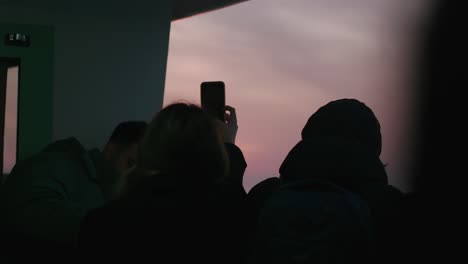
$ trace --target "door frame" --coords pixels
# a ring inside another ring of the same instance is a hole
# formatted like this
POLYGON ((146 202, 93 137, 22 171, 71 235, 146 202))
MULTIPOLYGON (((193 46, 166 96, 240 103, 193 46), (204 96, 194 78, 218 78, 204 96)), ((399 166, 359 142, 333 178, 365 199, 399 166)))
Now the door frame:
POLYGON ((53 88, 54 80, 53 76, 54 56, 54 28, 50 26, 14 24, 8 23, 0 23, 0 57, 20 61, 18 91, 17 155, 16 160, 19 161, 36 153, 44 148, 52 139, 53 101, 53 88), (10 46, 5 45, 5 36, 12 33, 20 33, 30 35, 32 44, 28 47, 10 46))

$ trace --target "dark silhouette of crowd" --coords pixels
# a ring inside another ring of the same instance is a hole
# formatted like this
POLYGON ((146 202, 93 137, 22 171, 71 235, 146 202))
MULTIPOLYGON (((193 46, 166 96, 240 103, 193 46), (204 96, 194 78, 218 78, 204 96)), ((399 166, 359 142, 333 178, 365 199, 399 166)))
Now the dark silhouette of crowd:
POLYGON ((226 121, 219 121, 199 106, 185 103, 175 103, 160 110, 149 123, 142 121, 128 121, 117 125, 103 149, 86 150, 76 138, 70 138, 54 142, 32 157, 18 162, 0 189, 0 259, 2 263, 28 263, 35 261, 85 263, 97 261, 113 262, 118 261, 170 263, 423 263, 427 261, 464 263, 467 232, 467 188, 463 180, 465 131, 461 91, 468 75, 454 62, 466 62, 466 42, 463 36, 461 8, 456 1, 439 1, 435 6, 426 28, 414 89, 418 94, 418 128, 415 132, 415 162, 412 173, 415 190, 406 194, 389 184, 386 167, 379 157, 383 149, 380 122, 365 102, 347 98, 331 101, 312 114, 302 130, 301 139, 278 166, 278 175, 260 182, 247 193, 242 184, 247 163, 240 148, 236 145, 237 117, 235 108, 226 106, 226 121))

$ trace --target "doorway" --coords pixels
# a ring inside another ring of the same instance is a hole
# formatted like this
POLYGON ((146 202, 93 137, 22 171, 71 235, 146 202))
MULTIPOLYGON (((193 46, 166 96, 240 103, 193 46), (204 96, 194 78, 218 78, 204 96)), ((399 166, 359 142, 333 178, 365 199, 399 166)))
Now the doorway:
POLYGON ((0 142, 0 170, 2 171, 3 179, 8 175, 15 164, 17 160, 17 147, 18 105, 19 80, 20 66, 20 59, 16 58, 0 58, 0 135, 2 139, 0 142))

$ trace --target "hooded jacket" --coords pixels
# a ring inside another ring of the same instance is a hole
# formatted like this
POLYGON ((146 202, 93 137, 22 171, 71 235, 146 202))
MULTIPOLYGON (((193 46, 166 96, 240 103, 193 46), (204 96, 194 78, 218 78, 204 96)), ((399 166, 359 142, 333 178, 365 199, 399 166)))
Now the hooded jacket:
POLYGON ((387 177, 384 166, 376 156, 369 153, 362 145, 330 137, 304 140, 300 141, 289 153, 280 168, 280 177, 284 182, 289 182, 306 179, 313 179, 324 180, 346 189, 358 195, 366 201, 372 209, 374 204, 379 204, 383 197, 383 193, 386 189, 388 184, 387 177))

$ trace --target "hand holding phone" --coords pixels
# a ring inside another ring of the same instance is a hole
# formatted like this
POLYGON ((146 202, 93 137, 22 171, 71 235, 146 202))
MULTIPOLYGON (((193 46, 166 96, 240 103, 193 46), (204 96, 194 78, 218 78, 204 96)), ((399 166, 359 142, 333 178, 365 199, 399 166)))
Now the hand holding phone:
POLYGON ((224 109, 225 113, 225 122, 223 122, 223 130, 222 128, 223 134, 224 142, 228 143, 235 144, 235 141, 238 129, 236 110, 235 108, 230 106, 226 106, 224 109))
POLYGON ((225 120, 227 121, 222 121, 218 119, 215 119, 215 123, 221 135, 222 139, 224 143, 228 143, 235 144, 235 141, 238 129, 236 112, 235 108, 234 108, 230 106, 226 106, 224 109, 225 113, 225 120))

